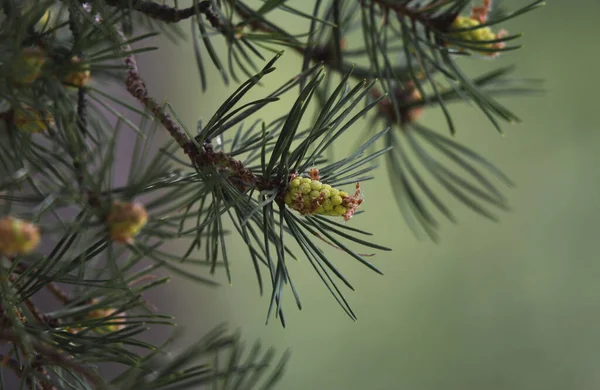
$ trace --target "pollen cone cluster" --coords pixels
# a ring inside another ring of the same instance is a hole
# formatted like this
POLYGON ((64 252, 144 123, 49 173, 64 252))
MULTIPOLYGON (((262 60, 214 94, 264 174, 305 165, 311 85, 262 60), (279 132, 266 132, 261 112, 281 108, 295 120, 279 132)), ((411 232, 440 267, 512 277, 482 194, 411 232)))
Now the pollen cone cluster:
POLYGON ((13 122, 17 129, 24 132, 33 133, 39 133, 44 132, 47 128, 47 126, 53 126, 54 122, 54 118, 51 113, 38 111, 31 107, 25 106, 14 110, 13 118, 13 122))
POLYGON ((91 78, 91 73, 89 65, 79 65, 82 61, 82 59, 74 55, 70 60, 71 65, 73 65, 76 67, 72 71, 65 75, 61 82, 66 84, 68 88, 82 88, 88 83, 91 78))
POLYGON ((350 195, 345 192, 332 187, 317 180, 306 177, 296 176, 290 181, 285 194, 285 203, 290 207, 304 215, 309 214, 316 214, 330 216, 343 216, 346 221, 350 219, 363 200, 360 194, 358 183, 355 195, 350 195))
MULTIPOLYGON (((481 47, 486 51, 478 51, 480 54, 488 56, 495 56, 499 54, 497 52, 490 51, 486 49, 500 49, 504 47, 504 42, 494 43, 482 43, 482 41, 489 41, 499 39, 507 34, 504 30, 498 33, 493 32, 490 27, 483 27, 467 31, 452 32, 453 36, 462 40, 471 41, 473 46, 481 47)), ((480 20, 472 16, 469 17, 465 16, 458 16, 454 21, 452 25, 452 29, 464 29, 478 26, 482 24, 480 20)))
POLYGON ((18 56, 18 57, 14 59, 13 68, 13 80, 16 85, 30 85, 41 76, 43 67, 48 59, 45 54, 40 48, 24 48, 18 56))
POLYGON ((115 201, 112 206, 111 210, 106 219, 109 229, 111 238, 115 241, 125 243, 129 243, 133 242, 133 237, 144 227, 147 222, 148 218, 146 210, 142 204, 136 202, 134 203, 127 203, 115 201))
POLYGON ((93 311, 88 314, 87 318, 92 319, 101 319, 115 315, 112 319, 106 321, 110 323, 100 327, 94 329, 99 333, 110 333, 119 331, 125 328, 126 314, 123 312, 118 313, 117 314, 118 310, 113 308, 101 308, 93 311))
POLYGON ((15 218, 9 216, 0 219, 0 254, 8 256, 13 256, 31 253, 38 245, 40 241, 40 233, 38 227, 31 223, 15 218))

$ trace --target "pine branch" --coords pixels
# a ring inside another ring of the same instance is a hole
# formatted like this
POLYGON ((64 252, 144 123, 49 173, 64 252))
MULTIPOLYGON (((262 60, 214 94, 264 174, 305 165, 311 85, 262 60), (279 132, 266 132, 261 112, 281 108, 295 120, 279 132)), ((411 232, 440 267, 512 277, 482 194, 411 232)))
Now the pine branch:
MULTIPOLYGON (((127 68, 127 76, 125 83, 128 92, 139 101, 150 112, 155 116, 178 144, 179 146, 183 147, 189 142, 189 138, 170 116, 154 99, 149 96, 147 88, 139 73, 136 61, 134 55, 126 55, 123 60, 127 68)), ((125 53, 132 52, 132 47, 125 43, 127 40, 120 32, 122 41, 122 51, 125 53)))
MULTIPOLYGON (((244 167, 242 163, 236 160, 229 155, 221 151, 215 152, 209 142, 204 142, 201 151, 196 142, 192 141, 170 116, 153 98, 149 97, 147 88, 139 73, 134 55, 129 55, 124 58, 124 62, 128 69, 127 78, 125 82, 127 90, 137 99, 161 122, 164 127, 197 167, 202 168, 208 166, 216 166, 227 167, 235 177, 236 184, 242 193, 249 187, 258 185, 260 182, 259 178, 249 169, 244 167)), ((131 47, 127 44, 123 44, 123 52, 132 52, 131 47)), ((127 41, 122 35, 122 42, 127 41)), ((265 188, 264 183, 258 187, 265 188)))
POLYGON ((219 285, 205 274, 223 271, 229 281, 238 276, 230 270, 228 235, 239 235, 255 270, 260 293, 268 294, 267 322, 274 316, 285 326, 284 294, 291 294, 298 309, 303 306, 288 261, 303 258, 349 318, 357 319, 344 291, 356 288, 322 247, 334 248, 381 275, 373 255, 390 249, 374 242, 370 234, 349 221, 361 213, 364 186, 368 186, 380 158, 385 158, 398 205, 415 234, 438 239, 437 213, 453 222, 457 219, 430 181, 482 216, 496 220, 494 209, 508 210, 507 200, 494 179, 510 187, 510 180, 482 156, 419 122, 420 115, 435 106, 443 110, 451 136, 457 133, 449 103, 469 101, 477 105, 500 132, 502 122, 517 122, 518 117, 494 99, 506 93, 535 92, 505 78, 511 68, 501 68, 473 78, 460 67, 460 56, 493 57, 520 47, 511 42, 521 36, 493 30, 498 24, 537 8, 543 2, 535 0, 511 13, 490 9, 490 0, 466 13, 469 1, 461 0, 315 2, 311 14, 295 8, 292 2, 268 1, 255 10, 242 1, 194 1, 192 7, 178 8, 140 0, 39 1, 32 5, 11 0, 3 1, 0 35, 0 271, 0 340, 14 347, 3 356, 5 364, 20 378, 22 385, 44 389, 114 386, 123 389, 195 388, 209 384, 238 388, 270 387, 280 376, 288 354, 263 378, 274 354, 253 349, 244 363, 238 338, 218 327, 192 348, 168 358, 169 345, 153 346, 138 338, 148 325, 173 326, 173 318, 158 312, 143 294, 170 279, 156 276, 157 269, 211 286, 219 285), (185 20, 192 24, 193 43, 203 91, 207 82, 205 64, 208 57, 228 85, 232 79, 240 85, 192 135, 173 107, 150 93, 138 70, 138 56, 156 47, 131 48, 160 31, 169 35, 185 20), (303 58, 296 75, 261 98, 248 100, 248 92, 268 82, 283 47, 290 47, 303 58), (116 151, 124 130, 137 134, 125 183, 114 184, 116 151), (354 150, 335 160, 331 152, 339 139, 365 118, 371 120, 354 150), (308 34, 292 35, 270 12, 278 9, 311 21, 308 34), (289 92, 296 94, 293 103, 269 123, 258 116, 289 92), (107 81, 118 81, 137 102, 132 105, 103 90, 107 81), (94 366, 110 362, 120 364, 124 372, 112 379, 99 377, 94 366), (183 237, 192 243, 183 255, 175 255, 161 246, 183 237), (154 154, 154 136, 164 128, 172 139, 154 154), (56 298, 54 308, 45 312, 36 304, 42 293, 56 298), (357 28, 364 41, 348 42, 345 37, 357 28), (215 38, 226 41, 225 53, 212 43, 215 38), (136 124, 122 110, 141 117, 136 124), (46 11, 55 5, 54 20, 46 11), (267 61, 265 52, 279 53, 267 61))
POLYGON ((207 0, 197 2, 193 5, 187 8, 179 9, 150 1, 138 0, 105 0, 108 5, 124 9, 132 9, 162 22, 173 23, 177 23, 183 20, 190 18, 198 13, 203 14, 214 28, 219 29, 221 25, 220 19, 212 8, 211 1, 207 0))
MULTIPOLYGON (((72 370, 76 373, 83 376, 88 381, 99 389, 105 388, 104 381, 96 372, 67 356, 58 352, 55 348, 50 346, 39 340, 34 338, 30 340, 37 355, 33 357, 36 365, 44 365, 57 366, 72 370)), ((17 333, 8 329, 0 329, 0 340, 4 342, 9 342, 17 345, 21 345, 21 339, 17 333)))

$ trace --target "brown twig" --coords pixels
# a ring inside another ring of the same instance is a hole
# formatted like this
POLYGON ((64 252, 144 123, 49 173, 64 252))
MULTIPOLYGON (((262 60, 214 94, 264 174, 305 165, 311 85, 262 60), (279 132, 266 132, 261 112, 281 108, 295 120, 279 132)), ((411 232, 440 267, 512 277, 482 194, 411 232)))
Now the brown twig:
MULTIPOLYGON (((324 44, 310 50, 303 47, 294 47, 299 54, 304 55, 308 54, 312 61, 322 62, 331 69, 339 71, 343 70, 341 59, 336 60, 336 57, 332 51, 333 44, 324 44)), ((394 5, 381 1, 374 0, 371 6, 378 3, 382 10, 382 24, 387 24, 390 11, 394 12, 400 17, 407 17, 414 21, 417 20, 426 25, 430 24, 432 19, 423 14, 424 9, 420 9, 419 11, 413 10, 405 5, 394 5)), ((393 121, 397 120, 393 106, 389 99, 384 99, 378 104, 379 112, 385 115, 393 121)), ((268 33, 276 32, 273 29, 256 19, 252 19, 247 25, 256 30, 268 33)), ((253 16, 234 1, 229 0, 239 18, 248 20, 253 16)), ((413 119, 409 112, 412 107, 402 107, 400 110, 401 123, 407 123, 413 119)), ((377 98, 383 94, 378 88, 372 87, 370 93, 373 97, 377 98)), ((346 43, 342 37, 340 44, 342 49, 345 47, 346 43)), ((403 90, 398 88, 395 94, 403 90)), ((354 78, 362 78, 354 74, 354 78)))
MULTIPOLYGON (((246 190, 250 186, 263 184, 260 178, 247 168, 240 161, 236 160, 228 154, 221 151, 215 152, 209 142, 203 144, 201 150, 197 145, 177 124, 171 117, 149 94, 146 86, 139 73, 136 61, 133 55, 129 55, 124 58, 124 62, 128 69, 125 84, 129 93, 142 103, 143 106, 153 114, 171 135, 188 156, 196 167, 201 168, 210 166, 214 167, 218 170, 226 170, 230 173, 228 180, 242 192, 246 190)), ((127 44, 123 43, 122 48, 123 52, 131 52, 131 47, 127 44)), ((120 31, 122 42, 126 41, 125 37, 120 31)))
POLYGON ((205 16, 211 25, 216 29, 220 29, 221 25, 221 21, 219 17, 212 7, 211 1, 206 0, 199 3, 183 9, 179 9, 149 1, 133 0, 105 0, 108 5, 121 8, 131 8, 157 20, 168 23, 176 23, 189 18, 196 14, 196 10, 205 16))
MULTIPOLYGON (((136 61, 134 55, 127 55, 124 59, 124 63, 127 68, 127 76, 125 82, 127 90, 131 95, 141 102, 144 107, 154 115, 182 148, 187 144, 190 140, 186 133, 181 129, 171 117, 153 98, 149 96, 147 88, 139 73, 136 61)), ((130 45, 124 43, 127 40, 123 33, 119 31, 120 36, 123 43, 121 49, 125 52, 129 52, 132 50, 130 45)))
POLYGON ((44 316, 34 303, 33 303, 31 299, 25 299, 25 304, 30 312, 36 320, 37 322, 41 323, 45 323, 44 318, 44 316))
POLYGON ((56 298, 64 304, 68 304, 71 300, 70 298, 65 291, 60 288, 57 283, 53 282, 48 282, 45 286, 56 298))
MULTIPOLYGON (((432 5, 420 8, 416 8, 408 6, 409 2, 395 3, 384 0, 372 0, 371 5, 377 4, 384 13, 394 12, 397 16, 398 19, 404 18, 408 18, 414 23, 416 22, 431 30, 444 31, 448 29, 458 13, 442 13, 442 15, 433 17, 425 12, 430 9, 432 5)), ((364 4, 365 0, 360 3, 364 4)))
POLYGON ((39 309, 33 302, 31 299, 25 299, 25 304, 30 312, 33 316, 37 322, 48 326, 52 328, 56 328, 60 326, 60 322, 58 319, 52 318, 42 313, 39 309))

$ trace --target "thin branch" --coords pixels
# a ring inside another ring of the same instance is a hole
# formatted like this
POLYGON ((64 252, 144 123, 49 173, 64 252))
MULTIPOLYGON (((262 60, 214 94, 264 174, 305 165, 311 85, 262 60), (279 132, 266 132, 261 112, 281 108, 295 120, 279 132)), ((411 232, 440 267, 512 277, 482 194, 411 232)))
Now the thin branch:
MULTIPOLYGON (((24 369, 21 363, 8 355, 0 355, 0 360, 2 365, 7 367, 11 369, 19 379, 22 379, 24 369)), ((50 383, 50 378, 46 369, 42 366, 35 364, 32 367, 48 379, 45 381, 38 378, 36 385, 36 390, 58 390, 58 388, 50 383)), ((29 377, 27 381, 31 387, 31 380, 29 377)))
MULTIPOLYGON (((202 149, 198 148, 197 142, 189 138, 187 134, 179 127, 171 117, 153 98, 149 96, 148 90, 143 80, 140 75, 134 55, 129 55, 124 58, 124 62, 128 69, 125 84, 129 93, 142 103, 142 105, 152 113, 160 122, 189 157, 196 167, 219 166, 230 171, 231 175, 227 179, 242 192, 251 186, 263 184, 263 188, 268 183, 263 183, 252 171, 244 166, 240 161, 236 160, 228 154, 221 151, 215 152, 209 142, 202 145, 202 149)), ((125 43, 126 39, 122 32, 119 31, 122 42, 122 50, 125 52, 132 52, 131 46, 125 43)))
MULTIPOLYGON (((187 145, 190 140, 186 133, 182 130, 165 110, 153 98, 149 96, 148 90, 143 80, 140 75, 134 55, 127 55, 124 59, 124 63, 128 69, 125 84, 128 92, 134 97, 157 118, 178 144, 182 148, 187 145)), ((127 39, 121 31, 118 31, 121 39, 123 52, 132 52, 131 46, 125 43, 127 39)))
POLYGON ((65 291, 60 288, 57 283, 53 282, 48 282, 45 286, 56 298, 64 304, 68 304, 71 300, 70 298, 65 291))
POLYGON ((168 23, 176 23, 189 18, 196 14, 196 9, 203 14, 212 26, 219 30, 221 26, 221 22, 219 17, 212 7, 211 1, 206 0, 199 3, 183 9, 179 9, 149 1, 133 0, 105 0, 108 5, 120 8, 130 8, 140 12, 151 18, 168 23))
MULTIPOLYGON (((432 17, 426 12, 428 11, 436 6, 436 4, 432 4, 421 8, 414 8, 409 6, 410 2, 395 3, 388 0, 372 0, 372 3, 377 4, 386 15, 391 11, 395 13, 398 18, 409 18, 413 23, 415 22, 419 23, 431 30, 436 30, 445 31, 451 24, 458 14, 458 11, 444 14, 440 17, 432 17)), ((365 3, 363 0, 361 4, 365 3)))
POLYGON ((40 323, 44 323, 44 316, 34 303, 33 303, 31 299, 26 299, 25 301, 25 305, 26 305, 30 312, 36 320, 36 321, 40 323))
MULTIPOLYGON (((49 346, 37 339, 30 339, 31 343, 34 349, 38 354, 37 358, 39 363, 36 364, 54 365, 69 369, 70 369, 86 378, 88 381, 96 386, 95 388, 101 389, 105 388, 104 382, 101 376, 91 369, 80 364, 71 358, 58 352, 58 349, 49 346)), ((6 329, 0 329, 0 341, 13 343, 19 345, 21 342, 19 335, 14 330, 6 329)))

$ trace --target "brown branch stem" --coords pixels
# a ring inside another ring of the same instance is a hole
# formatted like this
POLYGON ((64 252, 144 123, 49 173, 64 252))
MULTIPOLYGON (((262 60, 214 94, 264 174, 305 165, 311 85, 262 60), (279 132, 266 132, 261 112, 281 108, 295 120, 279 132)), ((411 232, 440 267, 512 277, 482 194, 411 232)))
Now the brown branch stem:
POLYGON ((211 1, 207 0, 198 3, 187 8, 180 9, 157 3, 151 1, 133 0, 105 0, 108 5, 120 8, 131 8, 142 13, 151 18, 168 23, 176 23, 194 16, 198 12, 204 15, 213 27, 219 29, 221 24, 220 19, 212 7, 211 1))
MULTIPOLYGON (((182 149, 190 140, 186 133, 182 130, 165 110, 153 98, 149 96, 148 90, 143 80, 140 75, 136 60, 133 55, 127 55, 124 59, 124 63, 127 68, 127 76, 125 82, 126 87, 128 92, 140 102, 146 109, 152 113, 157 120, 162 124, 182 149)), ((122 48, 123 52, 132 52, 131 45, 125 43, 126 39, 123 33, 119 31, 120 36, 122 43, 122 48)))
POLYGON ((71 300, 69 296, 59 287, 57 283, 53 282, 48 282, 45 286, 56 298, 64 304, 68 304, 71 300))
MULTIPOLYGON (((148 90, 139 72, 134 55, 129 55, 124 58, 124 62, 128 69, 125 84, 128 91, 135 98, 148 110, 152 113, 189 157, 194 165, 199 168, 210 166, 214 167, 218 170, 228 170, 230 174, 229 181, 241 191, 245 191, 248 187, 260 184, 262 180, 249 169, 245 167, 240 161, 236 160, 228 154, 220 151, 216 153, 209 143, 205 143, 200 149, 194 141, 184 132, 164 109, 153 98, 149 96, 148 90)), ((131 47, 124 43, 126 39, 122 32, 119 32, 122 40, 122 50, 125 52, 131 52, 131 47)))
MULTIPOLYGON (((268 183, 262 178, 257 176, 240 162, 224 152, 215 152, 209 143, 205 143, 201 146, 189 137, 164 109, 150 96, 147 88, 141 76, 134 56, 129 54, 123 59, 128 71, 125 83, 128 92, 140 102, 163 126, 189 157, 194 165, 198 168, 213 166, 219 171, 227 170, 229 175, 228 180, 242 192, 253 186, 263 189, 278 186, 278 183, 268 183)), ((373 1, 383 8, 385 15, 390 10, 413 19, 427 17, 403 5, 391 5, 382 1, 373 1)), ((332 60, 323 50, 314 50, 309 53, 313 61, 322 61, 332 69, 342 71, 343 66, 341 58, 332 60)), ((253 19, 246 23, 251 28, 270 33, 275 30, 258 20, 253 19)), ((250 20, 253 16, 236 3, 230 0, 236 14, 242 19, 250 20)), ((124 53, 132 52, 124 34, 119 30, 120 39, 122 44, 121 48, 124 53)), ((142 2, 135 0, 132 4, 133 8, 142 11, 142 2)), ((298 52, 303 55, 307 54, 306 48, 295 47, 298 52)), ((382 100, 380 110, 384 113, 386 102, 382 100)), ((158 16, 159 11, 146 13, 152 17, 158 16)), ((381 95, 377 89, 373 88, 372 95, 381 95)), ((172 11, 164 11, 164 5, 155 9, 163 9, 164 15, 172 11)), ((121 4, 116 1, 108 1, 112 5, 121 4)), ((331 51, 330 44, 327 49, 331 51)), ((200 2, 204 4, 208 2, 200 2)), ((178 10, 182 12, 186 10, 178 10)))

